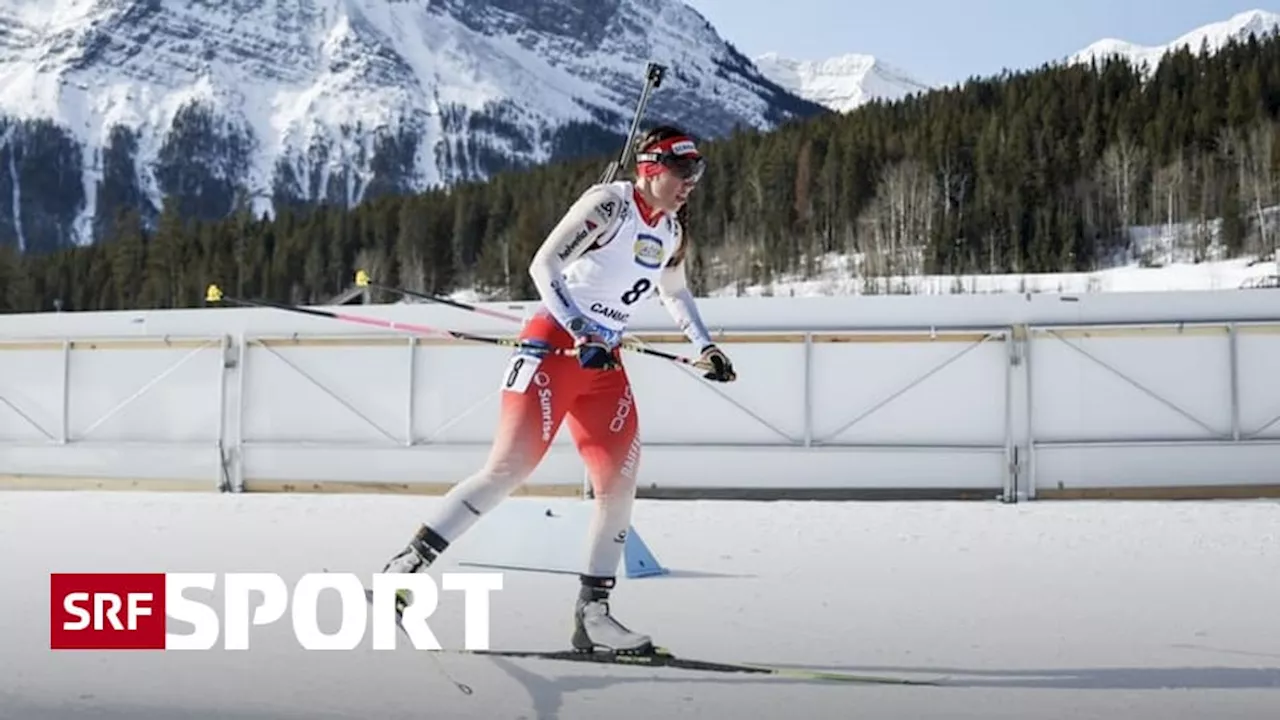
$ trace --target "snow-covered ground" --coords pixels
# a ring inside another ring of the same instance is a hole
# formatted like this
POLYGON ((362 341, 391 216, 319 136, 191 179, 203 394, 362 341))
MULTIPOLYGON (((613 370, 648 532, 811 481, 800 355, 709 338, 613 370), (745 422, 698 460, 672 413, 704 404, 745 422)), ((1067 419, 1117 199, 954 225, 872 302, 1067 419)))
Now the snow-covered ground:
MULTIPOLYGON (((769 283, 733 283, 712 289, 707 295, 715 297, 760 296, 799 297, 874 294, 1050 293, 1071 294, 1112 292, 1206 291, 1278 286, 1280 266, 1269 252, 1262 256, 1255 254, 1230 257, 1220 239, 1221 221, 1215 218, 1201 227, 1194 223, 1134 226, 1128 230, 1129 244, 1108 266, 1098 271, 1024 274, 927 275, 919 274, 887 275, 863 273, 861 254, 832 253, 818 258, 813 273, 785 275, 769 283)), ((1269 206, 1263 210, 1271 234, 1280 229, 1280 206, 1269 206)))
MULTIPOLYGON (((286 622, 260 632, 246 653, 50 652, 48 574, 57 571, 278 571, 288 579, 319 568, 369 574, 408 537, 435 497, 11 492, 0 496, 0 719, 323 718, 806 718, 1162 718, 1274 718, 1280 699, 1280 503, 1270 501, 1189 503, 1097 502, 1003 504, 974 502, 638 502, 635 521, 641 535, 672 575, 621 581, 614 608, 621 618, 687 655, 951 678, 941 688, 841 685, 784 679, 425 654, 410 650, 319 653, 296 650, 286 622), (441 672, 475 689, 470 697, 459 692, 441 672)), ((493 643, 502 647, 558 647, 568 642, 575 578, 562 574, 509 572, 494 599, 493 643)), ((461 644, 461 598, 445 592, 435 629, 446 647, 461 644)), ((579 501, 514 497, 507 501, 551 508, 579 501)), ((502 533, 484 521, 473 532, 502 533)))
POLYGON ((800 297, 870 294, 926 294, 933 295, 991 293, 1049 293, 1072 294, 1107 292, 1143 292, 1231 290, 1253 286, 1273 286, 1278 267, 1274 262, 1245 258, 1197 263, 1173 263, 1159 267, 1144 267, 1136 263, 1093 272, 1069 273, 964 275, 919 275, 864 278, 849 269, 854 260, 850 255, 824 258, 821 271, 809 278, 783 277, 771 283, 734 285, 718 288, 707 294, 713 297, 757 296, 800 297))
MULTIPOLYGON (((1253 256, 1200 262, 1183 260, 1152 266, 1134 262, 1092 272, 1023 274, 917 275, 866 277, 857 272, 858 259, 856 255, 832 254, 819 259, 817 271, 807 277, 801 274, 783 275, 768 283, 733 283, 713 288, 704 294, 709 297, 815 297, 895 294, 940 295, 992 293, 1033 293, 1066 294, 1185 291, 1212 291, 1280 287, 1280 266, 1274 261, 1253 256)), ((454 299, 465 302, 479 302, 493 300, 489 295, 469 289, 450 294, 454 299)))

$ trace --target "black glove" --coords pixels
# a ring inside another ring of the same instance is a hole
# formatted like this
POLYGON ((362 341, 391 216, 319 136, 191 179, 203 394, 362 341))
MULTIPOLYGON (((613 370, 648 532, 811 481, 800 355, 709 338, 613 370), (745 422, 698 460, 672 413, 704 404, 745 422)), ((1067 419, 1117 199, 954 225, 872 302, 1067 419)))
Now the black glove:
POLYGON ((612 347, 604 340, 596 336, 585 336, 577 339, 575 343, 578 361, 581 367, 587 369, 611 370, 619 368, 618 360, 612 347))
POLYGON ((712 369, 702 376, 707 379, 719 382, 733 382, 737 377, 732 364, 728 357, 715 345, 707 345, 702 351, 699 361, 703 364, 710 364, 712 369))
POLYGON ((606 329, 583 317, 576 317, 569 320, 566 327, 574 337, 575 352, 581 367, 585 369, 612 370, 621 366, 614 350, 621 334, 606 329))

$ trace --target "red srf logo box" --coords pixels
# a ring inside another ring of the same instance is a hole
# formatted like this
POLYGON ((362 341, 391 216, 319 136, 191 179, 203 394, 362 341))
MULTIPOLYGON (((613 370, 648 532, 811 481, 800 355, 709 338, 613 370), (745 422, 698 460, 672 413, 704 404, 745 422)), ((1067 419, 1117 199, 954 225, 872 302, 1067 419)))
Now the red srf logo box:
POLYGON ((166 642, 166 615, 165 606, 166 581, 164 573, 110 574, 55 574, 50 575, 50 649, 164 649, 166 642))

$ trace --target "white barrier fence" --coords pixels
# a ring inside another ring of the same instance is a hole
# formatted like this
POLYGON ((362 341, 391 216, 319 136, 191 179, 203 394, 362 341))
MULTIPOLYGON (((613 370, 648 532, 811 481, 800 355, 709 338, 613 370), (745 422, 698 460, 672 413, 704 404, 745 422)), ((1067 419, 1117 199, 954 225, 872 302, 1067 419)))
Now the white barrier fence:
MULTIPOLYGON (((1237 292, 1110 296, 998 296, 707 300, 702 307, 741 373, 737 384, 710 384, 689 368, 658 358, 628 353, 644 447, 639 474, 642 495, 653 497, 998 497, 1009 501, 1095 494, 1258 496, 1280 485, 1280 386, 1273 378, 1280 351, 1280 295, 1267 289, 1237 292)), ((401 335, 273 310, 213 309, 138 313, 71 313, 0 318, 0 479, 6 487, 163 487, 238 491, 355 489, 438 493, 480 466, 488 451, 508 349, 401 335)), ((478 332, 512 334, 516 326, 438 306, 348 306, 349 311, 478 332)), ((528 484, 529 492, 575 493, 584 485, 583 469, 564 430, 528 484)), ((687 355, 693 350, 655 307, 640 315, 638 335, 660 349, 687 355)))

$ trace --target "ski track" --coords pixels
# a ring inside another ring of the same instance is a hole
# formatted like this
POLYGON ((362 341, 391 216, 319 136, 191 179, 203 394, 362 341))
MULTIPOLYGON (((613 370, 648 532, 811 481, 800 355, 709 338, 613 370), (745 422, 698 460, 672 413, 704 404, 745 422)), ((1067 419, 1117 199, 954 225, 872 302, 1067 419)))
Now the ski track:
MULTIPOLYGON (((1044 718, 1273 718, 1280 705, 1280 531, 1280 502, 1023 502, 638 502, 635 528, 672 575, 620 581, 614 608, 620 618, 678 653, 699 659, 789 664, 914 677, 950 676, 944 688, 848 685, 782 678, 421 653, 371 650, 371 633, 358 652, 305 652, 296 648, 288 621, 253 630, 248 652, 55 652, 48 650, 50 571, 278 571, 290 582, 306 571, 373 573, 404 542, 437 499, 423 497, 52 492, 0 492, 0 610, 0 718, 7 720, 156 720, 179 717, 233 720, 357 718, 955 718, 1029 720, 1044 718), (475 689, 465 696, 441 672, 475 689)), ((566 574, 506 572, 504 589, 493 595, 493 647, 559 650, 569 639, 576 579, 566 574)), ((444 592, 431 626, 446 648, 462 645, 462 593, 444 592)), ((507 501, 551 508, 580 501, 515 497, 507 501)), ((337 600, 321 606, 322 628, 336 629, 337 600)), ((482 521, 472 532, 500 536, 504 528, 482 521)))

